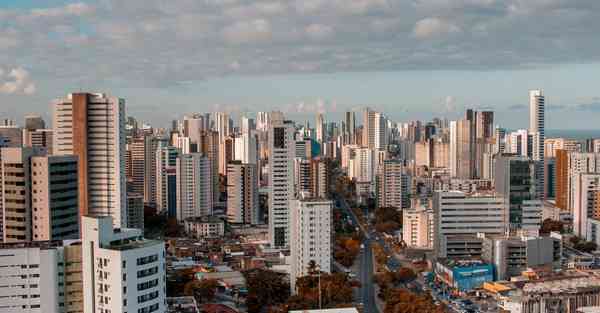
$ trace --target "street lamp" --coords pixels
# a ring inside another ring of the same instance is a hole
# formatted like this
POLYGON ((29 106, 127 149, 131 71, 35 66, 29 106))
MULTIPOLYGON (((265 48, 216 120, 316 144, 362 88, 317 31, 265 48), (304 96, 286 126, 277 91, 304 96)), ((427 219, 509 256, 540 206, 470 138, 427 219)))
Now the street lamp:
POLYGON ((315 267, 316 272, 317 270, 318 280, 318 284, 319 302, 319 308, 321 311, 322 307, 322 303, 321 286, 321 269, 319 264, 318 263, 315 267))

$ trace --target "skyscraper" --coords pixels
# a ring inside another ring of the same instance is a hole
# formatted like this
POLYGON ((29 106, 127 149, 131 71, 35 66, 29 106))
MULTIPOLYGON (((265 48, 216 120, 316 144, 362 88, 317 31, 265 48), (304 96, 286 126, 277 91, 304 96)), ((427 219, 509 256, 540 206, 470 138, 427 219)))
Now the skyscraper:
POLYGON ((530 122, 529 129, 531 133, 537 133, 537 138, 536 147, 532 150, 536 151, 531 158, 535 161, 535 173, 537 197, 542 200, 544 195, 543 191, 545 183, 544 180, 545 134, 545 98, 541 90, 530 90, 529 94, 530 118, 530 122))
POLYGON ((381 208, 384 207, 392 207, 398 209, 406 209, 411 207, 410 199, 410 176, 405 173, 403 162, 399 160, 385 160, 378 175, 377 194, 377 206, 381 208))
POLYGON ((312 260, 322 273, 331 273, 331 225, 332 201, 301 196, 296 200, 292 200, 291 209, 291 219, 290 223, 291 233, 291 270, 290 279, 292 292, 295 292, 295 283, 298 277, 304 276, 308 274, 308 268, 312 260))
POLYGON ((325 125, 324 118, 322 113, 318 113, 316 119, 316 140, 321 144, 323 144, 325 140, 325 125))
POLYGON ((202 153, 194 153, 190 154, 183 154, 178 157, 176 163, 177 189, 177 220, 182 223, 189 218, 195 218, 203 216, 212 215, 213 205, 213 197, 211 165, 210 159, 202 153))
POLYGON ((345 121, 346 131, 349 136, 350 134, 350 143, 355 143, 353 137, 355 133, 356 125, 356 121, 355 112, 351 111, 347 111, 349 112, 345 112, 345 121))
POLYGON ((365 108, 363 112, 363 119, 362 142, 362 146, 369 148, 375 148, 376 136, 376 113, 378 112, 373 111, 369 108, 365 108))
POLYGON ((540 205, 541 207, 541 203, 530 202, 537 199, 536 195, 535 172, 535 165, 527 156, 506 155, 498 155, 496 159, 494 175, 494 188, 497 194, 501 195, 504 199, 508 208, 510 226, 512 230, 524 228, 525 220, 529 213, 535 209, 534 207, 540 205))
POLYGON ((125 165, 126 151, 125 128, 125 101, 119 98, 111 97, 101 93, 73 93, 62 99, 53 102, 54 118, 54 155, 74 155, 78 157, 78 165, 79 201, 80 215, 103 216, 111 216, 116 227, 126 227, 126 184, 125 165))
POLYGON ((228 164, 227 179, 227 215, 229 223, 248 224, 259 224, 258 174, 256 164, 245 164, 239 161, 233 161, 228 164))
POLYGON ((269 175, 269 236, 270 242, 273 247, 289 247, 289 226, 290 202, 294 196, 294 173, 293 158, 295 154, 295 145, 294 136, 295 128, 293 122, 284 120, 279 118, 273 118, 268 137, 269 149, 269 164, 270 168, 269 175))
POLYGON ((169 146, 162 147, 159 147, 156 153, 156 207, 157 213, 167 212, 168 217, 176 218, 177 194, 176 190, 177 188, 177 157, 179 156, 179 152, 176 148, 169 146))

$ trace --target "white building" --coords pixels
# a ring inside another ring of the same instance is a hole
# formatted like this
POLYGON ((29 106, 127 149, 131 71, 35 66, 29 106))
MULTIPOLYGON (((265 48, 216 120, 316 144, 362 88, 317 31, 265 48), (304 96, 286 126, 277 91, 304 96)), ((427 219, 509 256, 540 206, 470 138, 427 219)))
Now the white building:
POLYGON ((578 174, 574 184, 574 197, 573 220, 573 230, 574 234, 580 237, 586 236, 586 229, 588 225, 588 219, 595 217, 597 218, 600 214, 600 173, 590 173, 586 174, 578 174))
POLYGON ((16 312, 29 313, 61 313, 68 312, 83 313, 81 258, 81 246, 78 241, 67 242, 55 241, 36 242, 5 244, 0 244, 0 306, 0 313, 12 313, 16 312))
POLYGON ((257 142, 256 137, 253 132, 250 132, 239 136, 234 138, 234 159, 242 162, 248 164, 257 164, 257 142))
POLYGON ((291 212, 291 271, 290 279, 292 292, 295 293, 295 285, 297 278, 308 274, 308 266, 312 260, 319 267, 321 272, 331 273, 331 245, 331 225, 332 201, 308 198, 301 195, 299 199, 293 201, 291 212))
POLYGON ((111 216, 116 227, 126 226, 126 176, 125 172, 126 154, 125 121, 125 100, 100 93, 74 93, 69 95, 64 99, 60 99, 53 102, 54 120, 54 135, 53 154, 58 155, 74 155, 78 157, 79 206, 81 215, 104 216, 111 216))
POLYGON ((424 208, 415 208, 413 209, 405 209, 402 211, 403 215, 402 239, 408 247, 415 248, 420 248, 431 249, 433 246, 433 224, 434 220, 432 211, 427 210, 424 208))
POLYGON ((177 191, 177 219, 180 223, 189 218, 202 217, 200 216, 212 215, 213 206, 212 173, 212 164, 210 159, 202 153, 194 153, 190 154, 183 154, 178 157, 176 161, 177 191))
POLYGON ((576 198, 575 184, 578 179, 580 174, 591 173, 600 173, 600 153, 582 153, 570 152, 568 159, 568 172, 567 176, 568 194, 568 207, 570 211, 574 210, 576 198))
POLYGON ((508 230, 509 220, 508 210, 503 198, 485 194, 466 194, 462 192, 454 191, 447 192, 437 191, 433 197, 434 225, 434 247, 437 257, 443 258, 447 257, 446 240, 448 236, 466 236, 475 237, 480 233, 491 235, 502 235, 508 230))
POLYGON ((219 218, 211 216, 205 216, 197 218, 189 218, 184 221, 184 226, 186 234, 195 238, 199 239, 203 239, 220 238, 224 236, 225 232, 224 221, 219 218))
POLYGON ((82 217, 82 260, 84 303, 84 313, 131 312, 145 313, 156 312, 162 313, 166 311, 165 245, 163 241, 159 241, 144 239, 140 229, 123 229, 113 228, 110 217, 104 217, 96 218, 86 216, 82 217))
POLYGON ((324 118, 322 113, 318 113, 316 119, 316 139, 320 144, 324 143, 325 139, 325 123, 324 118))
POLYGON ((269 156, 269 207, 269 234, 270 242, 273 247, 289 247, 289 226, 290 202, 294 197, 294 171, 293 160, 295 153, 295 145, 294 136, 295 128, 293 122, 283 120, 279 118, 271 120, 272 124, 268 134, 269 156))
POLYGON ((399 160, 386 160, 380 168, 381 168, 380 174, 378 175, 377 194, 377 207, 393 207, 399 209, 409 208, 411 204, 410 202, 411 184, 410 176, 405 173, 403 162, 399 160))
POLYGON ((543 200, 545 179, 544 174, 545 144, 545 97, 542 92, 542 90, 530 90, 529 94, 530 110, 530 124, 529 129, 530 133, 534 134, 532 159, 535 161, 536 194, 538 198, 543 200))

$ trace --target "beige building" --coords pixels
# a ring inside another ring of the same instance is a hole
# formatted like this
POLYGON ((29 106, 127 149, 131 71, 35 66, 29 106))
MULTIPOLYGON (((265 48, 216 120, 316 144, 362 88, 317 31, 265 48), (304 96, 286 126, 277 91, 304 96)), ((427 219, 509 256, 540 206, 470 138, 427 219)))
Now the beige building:
POLYGON ((402 239, 408 247, 415 248, 422 248, 429 249, 433 248, 433 212, 429 211, 424 208, 415 208, 413 209, 407 209, 403 210, 403 218, 402 239))
POLYGON ((259 224, 258 176, 257 167, 255 164, 245 164, 238 161, 233 161, 228 164, 227 179, 227 215, 229 223, 246 224, 259 224))
POLYGON ((3 242, 9 242, 72 239, 77 238, 79 233, 78 212, 77 158, 73 156, 47 156, 43 148, 0 148, 0 211, 3 223, 1 228, 3 242))

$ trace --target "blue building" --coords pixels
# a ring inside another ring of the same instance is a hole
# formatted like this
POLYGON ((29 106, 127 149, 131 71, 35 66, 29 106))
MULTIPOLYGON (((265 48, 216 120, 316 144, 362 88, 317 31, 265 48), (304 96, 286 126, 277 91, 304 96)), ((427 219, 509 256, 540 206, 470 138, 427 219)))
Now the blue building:
POLYGON ((441 282, 450 290, 461 292, 468 292, 482 287, 484 282, 491 282, 494 278, 494 269, 493 265, 484 262, 480 260, 453 260, 443 259, 437 261, 435 268, 435 277, 441 282))

